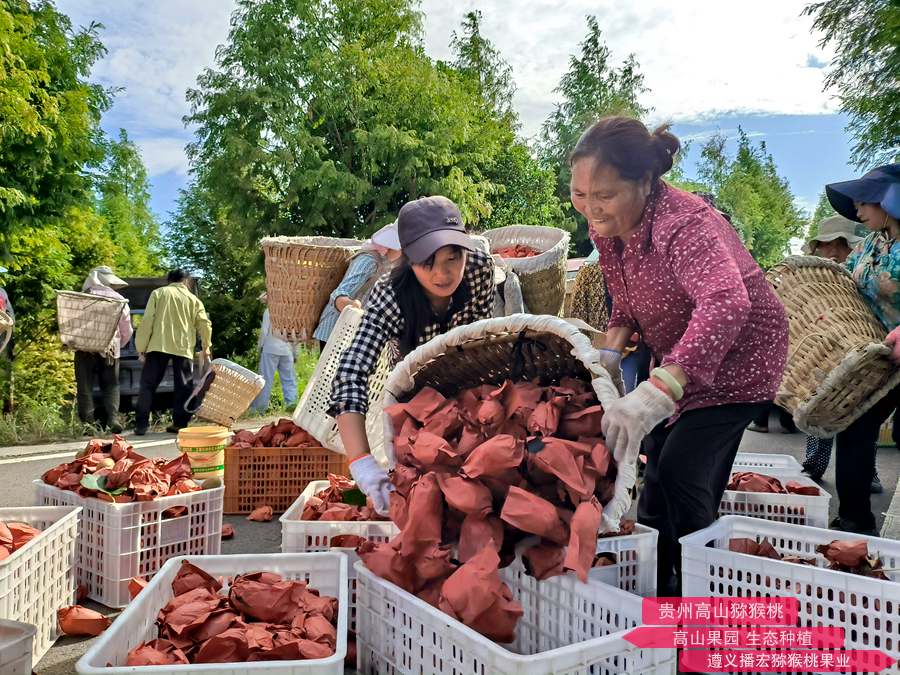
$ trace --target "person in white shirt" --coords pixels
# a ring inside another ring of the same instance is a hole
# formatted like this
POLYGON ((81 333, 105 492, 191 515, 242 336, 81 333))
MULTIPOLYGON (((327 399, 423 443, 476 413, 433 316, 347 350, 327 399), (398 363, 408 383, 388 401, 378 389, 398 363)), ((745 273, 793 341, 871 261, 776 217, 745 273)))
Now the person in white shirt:
MULTIPOLYGON (((263 314, 258 343, 260 353, 259 372, 265 381, 264 387, 252 404, 252 409, 259 413, 264 412, 268 407, 276 371, 278 374, 286 407, 291 408, 296 404, 298 398, 296 376, 294 368, 295 352, 295 347, 273 334, 270 319, 269 311, 266 307, 263 314)), ((262 293, 259 298, 262 303, 267 304, 267 293, 262 293)))

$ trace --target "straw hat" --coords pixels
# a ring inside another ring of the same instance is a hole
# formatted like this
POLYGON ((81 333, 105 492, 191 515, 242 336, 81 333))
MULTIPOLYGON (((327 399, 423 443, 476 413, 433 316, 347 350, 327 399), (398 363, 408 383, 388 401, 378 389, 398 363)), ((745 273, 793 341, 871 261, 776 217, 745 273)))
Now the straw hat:
POLYGON ((856 227, 856 223, 840 215, 835 215, 821 221, 819 225, 819 233, 803 245, 803 252, 807 254, 811 254, 813 249, 812 242, 824 243, 833 241, 840 238, 844 238, 850 248, 863 239, 855 234, 856 227))

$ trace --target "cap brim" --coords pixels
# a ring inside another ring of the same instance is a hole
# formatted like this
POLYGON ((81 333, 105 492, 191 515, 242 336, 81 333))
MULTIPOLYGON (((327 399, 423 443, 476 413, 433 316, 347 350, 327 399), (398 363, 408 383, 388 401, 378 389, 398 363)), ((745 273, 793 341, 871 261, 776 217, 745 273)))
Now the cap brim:
POLYGON ((120 288, 128 286, 128 283, 114 274, 109 273, 105 274, 100 274, 100 279, 103 283, 111 288, 119 287, 120 288))
POLYGON ((473 251, 477 248, 475 243, 470 236, 465 233, 454 230, 435 230, 424 235, 415 241, 403 248, 403 252, 412 264, 421 264, 426 261, 440 249, 447 246, 459 246, 468 250, 473 251))

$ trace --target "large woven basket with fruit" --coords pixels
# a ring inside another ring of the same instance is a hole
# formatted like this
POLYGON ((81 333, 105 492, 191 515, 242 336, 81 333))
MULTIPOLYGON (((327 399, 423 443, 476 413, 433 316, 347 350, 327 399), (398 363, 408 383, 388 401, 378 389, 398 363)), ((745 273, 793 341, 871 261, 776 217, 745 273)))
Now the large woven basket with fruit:
POLYGON ((492 253, 501 256, 505 264, 516 273, 519 279, 527 311, 533 314, 547 314, 557 316, 562 312, 565 297, 566 264, 568 253, 570 234, 558 228, 543 226, 512 225, 483 232, 490 244, 492 253))

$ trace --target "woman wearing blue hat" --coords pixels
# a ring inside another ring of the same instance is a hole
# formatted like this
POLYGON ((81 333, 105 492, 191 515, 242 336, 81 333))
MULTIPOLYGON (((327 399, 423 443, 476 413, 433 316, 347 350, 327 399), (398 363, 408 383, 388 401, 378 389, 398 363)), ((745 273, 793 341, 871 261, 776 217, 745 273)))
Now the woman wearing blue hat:
MULTIPOLYGON (((845 265, 876 316, 889 332, 886 342, 894 347, 892 359, 900 364, 900 231, 900 163, 875 168, 859 179, 826 185, 826 194, 833 208, 841 215, 851 220, 863 223, 870 233, 853 251, 847 259, 845 265)), ((833 528, 867 534, 876 534, 875 521, 870 502, 870 485, 875 465, 876 446, 880 427, 900 403, 900 386, 889 393, 861 417, 836 437, 836 483, 840 503, 838 516, 831 524, 833 528)))

